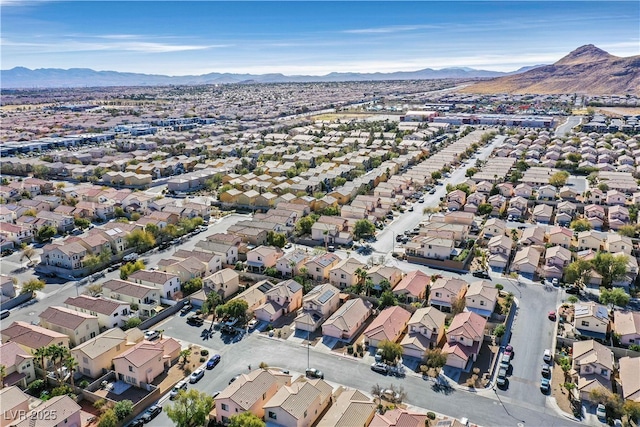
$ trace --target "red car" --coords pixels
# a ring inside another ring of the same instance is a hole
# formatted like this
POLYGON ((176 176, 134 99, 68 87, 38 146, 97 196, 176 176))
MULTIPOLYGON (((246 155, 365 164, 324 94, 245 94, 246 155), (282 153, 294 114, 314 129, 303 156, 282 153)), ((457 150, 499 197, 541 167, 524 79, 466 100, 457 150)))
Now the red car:
POLYGON ((548 314, 549 321, 550 320, 555 321, 556 319, 556 312, 554 311, 550 311, 548 314))

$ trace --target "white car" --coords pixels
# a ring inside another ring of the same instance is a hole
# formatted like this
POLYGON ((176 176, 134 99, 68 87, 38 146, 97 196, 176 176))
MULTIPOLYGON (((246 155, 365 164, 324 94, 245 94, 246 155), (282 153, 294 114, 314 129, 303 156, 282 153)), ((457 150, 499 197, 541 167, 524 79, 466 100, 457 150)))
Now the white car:
POLYGON ((550 364, 552 360, 552 356, 551 351, 550 349, 545 349, 543 356, 543 361, 549 364, 550 364))
POLYGON ((171 391, 169 396, 172 401, 176 396, 177 396, 181 389, 182 390, 186 390, 187 388, 187 382, 185 381, 179 381, 174 387, 171 391))
POLYGON ((158 331, 152 330, 147 330, 149 331, 145 331, 144 336, 145 339, 150 341, 156 339, 157 337, 158 339, 160 335, 158 331))

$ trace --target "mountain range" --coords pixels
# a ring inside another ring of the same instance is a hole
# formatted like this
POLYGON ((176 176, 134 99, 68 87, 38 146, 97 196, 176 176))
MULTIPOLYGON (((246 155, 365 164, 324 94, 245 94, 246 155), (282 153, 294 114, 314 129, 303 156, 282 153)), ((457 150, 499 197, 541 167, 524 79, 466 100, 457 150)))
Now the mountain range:
POLYGON ((539 67, 515 75, 503 76, 493 79, 476 83, 463 89, 464 92, 477 93, 550 94, 575 93, 594 95, 631 94, 640 95, 640 55, 628 57, 618 57, 590 44, 579 47, 553 64, 539 67))
MULTIPOLYGON (((468 68, 446 68, 437 70, 429 68, 414 71, 383 73, 340 73, 334 72, 322 76, 270 74, 251 74, 211 73, 202 75, 176 76, 108 71, 97 71, 85 68, 59 69, 54 68, 32 69, 21 67, 17 67, 0 71, 0 77, 3 89, 28 88, 129 86, 188 85, 243 83, 325 82, 407 80, 444 79, 448 78, 463 79, 488 78, 508 75, 512 73, 508 73, 468 68)), ((513 73, 521 73, 536 67, 523 67, 513 73)))

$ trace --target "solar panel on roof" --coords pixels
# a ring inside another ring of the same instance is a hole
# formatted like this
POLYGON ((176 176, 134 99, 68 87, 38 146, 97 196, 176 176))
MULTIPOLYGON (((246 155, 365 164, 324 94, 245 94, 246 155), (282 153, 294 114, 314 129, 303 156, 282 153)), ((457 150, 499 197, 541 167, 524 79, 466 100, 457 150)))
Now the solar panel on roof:
POLYGON ((258 291, 259 290, 264 293, 273 288, 273 286, 270 282, 266 282, 264 283, 258 287, 258 291))
POLYGON ((318 301, 322 304, 324 304, 326 302, 335 294, 333 290, 326 290, 318 299, 318 301))

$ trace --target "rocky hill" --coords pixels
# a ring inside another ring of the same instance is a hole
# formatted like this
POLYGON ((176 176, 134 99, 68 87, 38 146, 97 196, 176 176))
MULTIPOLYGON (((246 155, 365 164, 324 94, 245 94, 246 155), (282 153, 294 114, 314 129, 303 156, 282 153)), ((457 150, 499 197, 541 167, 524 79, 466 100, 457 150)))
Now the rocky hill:
POLYGON ((577 93, 593 95, 629 94, 640 95, 640 56, 624 57, 616 57, 593 45, 586 45, 576 49, 552 65, 542 66, 519 74, 500 77, 486 81, 479 82, 464 89, 467 93, 487 93, 544 94, 577 93))

